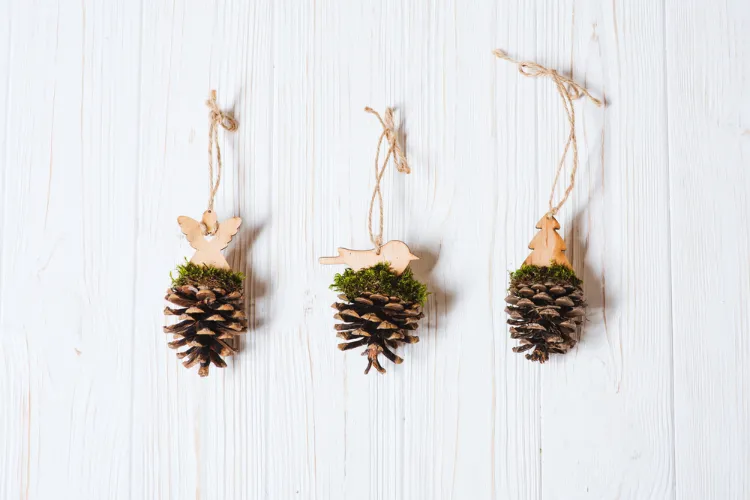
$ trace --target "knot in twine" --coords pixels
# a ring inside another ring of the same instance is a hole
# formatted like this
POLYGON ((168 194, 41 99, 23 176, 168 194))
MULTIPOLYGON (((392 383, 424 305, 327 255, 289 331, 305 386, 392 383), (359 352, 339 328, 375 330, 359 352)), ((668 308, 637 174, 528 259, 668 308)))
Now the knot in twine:
POLYGON ((218 107, 216 90, 212 90, 206 104, 209 108, 209 120, 210 122, 208 136, 209 193, 208 211, 213 211, 214 200, 220 184, 222 171, 222 160, 220 147, 218 139, 218 128, 221 127, 230 132, 236 131, 238 127, 237 121, 229 114, 224 112, 218 107), (214 145, 216 149, 216 178, 214 181, 213 166, 214 157, 213 151, 214 145))
POLYGON ((383 129, 378 141, 375 158, 375 171, 376 181, 370 204, 368 216, 368 230, 371 242, 375 245, 377 254, 379 255, 383 242, 384 214, 381 181, 389 161, 393 157, 396 168, 399 172, 409 174, 411 171, 403 151, 398 143, 398 139, 394 123, 393 115, 394 111, 393 108, 387 107, 383 119, 378 112, 369 107, 365 107, 365 111, 374 115, 377 117, 383 129), (379 208, 379 230, 377 234, 374 234, 372 228, 372 218, 374 206, 377 197, 379 208), (389 147, 381 168, 379 159, 381 146, 385 138, 389 145, 389 147))
POLYGON ((585 96, 598 106, 604 104, 600 100, 592 96, 587 89, 570 78, 534 62, 524 61, 518 61, 509 57, 503 50, 497 49, 492 52, 496 57, 516 64, 520 73, 524 76, 533 78, 548 77, 553 80, 563 103, 570 129, 566 143, 556 171, 549 200, 549 210, 546 215, 549 219, 556 214, 567 200, 574 187, 575 179, 578 167, 578 150, 575 126, 575 112, 573 101, 585 96), (572 150, 572 166, 569 183, 562 198, 558 204, 554 204, 555 189, 564 165, 568 150, 572 150))

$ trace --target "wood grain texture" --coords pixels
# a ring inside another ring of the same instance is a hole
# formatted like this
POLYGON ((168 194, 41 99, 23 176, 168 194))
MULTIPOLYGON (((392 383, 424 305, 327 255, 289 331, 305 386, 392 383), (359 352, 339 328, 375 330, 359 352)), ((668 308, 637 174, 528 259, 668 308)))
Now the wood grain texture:
POLYGON ((260 0, 63 2, 9 0, 0 5, 0 389, 0 498, 401 499, 743 499, 750 496, 749 301, 750 293, 750 131, 750 6, 745 2, 543 0, 401 2, 260 0), (358 353, 339 353, 330 314, 332 269, 316 261, 338 246, 369 249, 366 219, 373 186, 374 150, 381 128, 363 109, 395 106, 412 172, 408 176, 389 169, 384 178, 385 238, 405 240, 420 259, 410 265, 431 290, 418 342, 399 351, 406 361, 383 376, 364 376, 358 353), (567 131, 559 98, 550 82, 524 78, 490 52, 497 47, 568 73, 608 101, 605 109, 577 102, 581 164, 577 187, 558 217, 571 264, 583 279, 590 306, 582 340, 572 352, 539 367, 511 352, 503 303, 509 274, 526 258, 567 131), (213 87, 240 124, 237 132, 221 140, 225 169, 215 208, 220 219, 241 216, 244 223, 228 248, 228 263, 247 274, 247 306, 251 329, 227 368, 204 380, 183 369, 164 343, 162 301, 171 268, 193 253, 173 220, 181 213, 201 214, 207 198, 207 93, 213 87))
POLYGON ((750 369, 746 360, 750 352, 748 306, 750 302, 750 197, 750 26, 750 10, 746 2, 733 0, 712 6, 691 0, 686 2, 667 1, 667 51, 671 55, 667 65, 669 141, 672 276, 674 331, 674 373, 676 484, 680 498, 748 498, 750 494, 750 369))
MULTIPOLYGON (((559 218, 568 248, 566 254, 584 282, 584 292, 589 303, 586 325, 576 351, 557 359, 542 372, 542 450, 543 498, 558 499, 589 498, 665 499, 675 497, 672 423, 671 312, 668 306, 671 290, 670 281, 668 180, 664 94, 663 18, 661 8, 652 2, 579 3, 565 2, 551 4, 544 17, 553 36, 543 61, 560 68, 572 64, 572 73, 608 102, 605 110, 579 101, 580 128, 586 153, 581 157, 584 166, 575 190, 559 218)), ((554 137, 558 146, 564 144, 564 117, 553 91, 547 88, 539 105, 541 137, 554 137)), ((542 163, 551 173, 556 152, 542 147, 542 163)), ((542 175, 543 185, 550 175, 542 175)))

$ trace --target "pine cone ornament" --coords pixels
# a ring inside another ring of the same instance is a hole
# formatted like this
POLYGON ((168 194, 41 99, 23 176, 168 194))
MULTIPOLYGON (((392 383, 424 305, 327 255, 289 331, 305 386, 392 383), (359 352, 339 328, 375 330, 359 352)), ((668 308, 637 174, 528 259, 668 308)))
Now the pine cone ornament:
POLYGON ((528 245, 532 251, 520 269, 511 274, 509 293, 505 300, 508 304, 505 310, 509 315, 509 321, 511 338, 520 340, 520 345, 513 348, 514 352, 534 351, 525 355, 528 360, 544 363, 549 360, 550 353, 565 353, 577 343, 573 336, 584 319, 586 305, 581 287, 582 282, 576 276, 565 254, 566 244, 558 232, 560 224, 551 213, 547 213, 538 221, 536 228, 540 230, 528 245))
POLYGON ((342 352, 365 345, 362 355, 367 357, 368 362, 364 373, 368 374, 373 365, 380 374, 386 372, 379 360, 380 353, 395 364, 403 363, 403 359, 393 352, 402 344, 415 344, 420 338, 413 334, 419 325, 419 320, 425 316, 421 309, 427 297, 426 286, 414 279, 409 268, 400 275, 395 274, 386 262, 356 272, 349 268, 342 274, 337 274, 332 289, 343 292, 339 297, 342 302, 336 302, 331 306, 338 311, 333 318, 343 322, 335 325, 338 337, 346 341, 337 345, 342 352))
POLYGON ((581 287, 581 282, 570 268, 556 263, 548 267, 526 265, 511 275, 509 294, 505 300, 508 304, 505 310, 509 315, 510 334, 512 339, 518 339, 521 344, 512 350, 519 353, 534 350, 524 356, 528 359, 542 363, 547 361, 551 353, 565 354, 577 343, 573 336, 583 321, 586 304, 581 287))
POLYGON ((220 368, 227 367, 226 363, 222 357, 231 355, 238 352, 232 341, 235 335, 243 333, 247 330, 247 320, 244 310, 244 297, 242 291, 243 274, 202 265, 188 263, 178 267, 179 275, 167 291, 165 299, 177 308, 165 307, 164 314, 168 316, 177 316, 179 321, 175 324, 164 327, 164 333, 173 334, 174 340, 167 345, 174 350, 187 346, 187 349, 177 353, 177 358, 184 359, 183 364, 188 369, 200 362, 199 374, 202 378, 209 374, 209 367, 211 363, 220 368))

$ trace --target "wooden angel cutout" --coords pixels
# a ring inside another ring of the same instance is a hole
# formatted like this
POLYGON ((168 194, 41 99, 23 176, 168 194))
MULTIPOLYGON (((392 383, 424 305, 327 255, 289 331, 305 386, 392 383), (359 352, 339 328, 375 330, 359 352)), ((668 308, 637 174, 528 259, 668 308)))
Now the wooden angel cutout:
POLYGON ((234 217, 219 223, 215 214, 212 210, 208 210, 203 213, 201 223, 187 216, 178 216, 178 223, 182 231, 186 236, 190 244, 196 251, 190 260, 194 264, 211 266, 224 269, 230 269, 229 264, 221 252, 230 242, 233 236, 238 232, 242 218, 234 217), (209 241, 205 236, 214 236, 209 241))
POLYGON ((563 239, 557 231, 560 227, 559 222, 552 216, 545 215, 537 224, 536 228, 541 230, 532 240, 529 245, 529 249, 534 250, 524 261, 524 265, 533 265, 547 267, 552 263, 560 264, 572 269, 572 267, 564 253, 566 249, 566 245, 563 239))
POLYGON ((381 262, 388 262, 392 270, 398 275, 402 274, 412 260, 418 260, 419 258, 411 253, 408 246, 401 241, 396 240, 392 240, 381 246, 379 255, 375 249, 367 250, 352 250, 344 248, 338 248, 339 255, 335 257, 322 257, 318 260, 320 264, 345 264, 355 271, 365 268, 371 267, 381 262))

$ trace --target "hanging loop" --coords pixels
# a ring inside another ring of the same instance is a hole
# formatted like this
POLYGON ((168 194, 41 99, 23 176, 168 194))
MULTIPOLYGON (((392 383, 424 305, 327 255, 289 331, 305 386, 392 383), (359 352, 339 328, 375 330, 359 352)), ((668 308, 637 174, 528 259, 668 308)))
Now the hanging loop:
POLYGON ((218 107, 216 90, 212 90, 206 104, 209 108, 209 126, 208 139, 209 193, 208 210, 212 212, 214 204, 214 200, 220 184, 222 172, 222 162, 221 151, 218 138, 218 128, 220 127, 230 132, 236 131, 238 127, 237 121, 230 115, 224 112, 218 107), (214 158, 213 149, 215 145, 216 151, 216 177, 214 180, 214 158))
POLYGON ((376 179, 375 186, 371 199, 368 216, 368 229, 371 241, 375 246, 376 252, 379 256, 383 241, 384 215, 381 181, 389 161, 393 157, 396 169, 400 172, 409 174, 411 170, 409 166, 404 153, 398 142, 397 133, 394 124, 393 114, 394 112, 393 108, 386 108, 384 118, 376 111, 369 107, 365 107, 365 111, 374 115, 377 117, 383 129, 378 141, 375 158, 375 175, 376 179), (372 223, 373 209, 377 197, 379 208, 379 229, 377 234, 373 234, 372 223), (388 144, 388 151, 381 167, 380 163, 380 153, 381 145, 385 139, 388 144))
POLYGON ((546 215, 549 219, 556 214, 567 200, 574 187, 578 164, 578 149, 575 125, 575 109, 572 101, 585 96, 598 106, 604 104, 600 100, 592 96, 587 89, 570 78, 536 63, 527 61, 518 61, 509 57, 503 50, 497 49, 492 52, 496 57, 516 64, 520 73, 525 76, 533 78, 542 77, 549 77, 554 82, 563 104, 570 129, 567 140, 556 171, 549 199, 549 209, 546 215), (572 165, 569 183, 562 198, 559 203, 554 204, 555 189, 563 168, 569 150, 572 150, 572 165))

